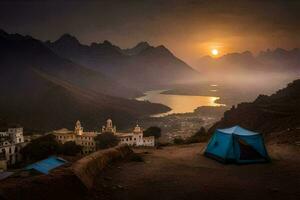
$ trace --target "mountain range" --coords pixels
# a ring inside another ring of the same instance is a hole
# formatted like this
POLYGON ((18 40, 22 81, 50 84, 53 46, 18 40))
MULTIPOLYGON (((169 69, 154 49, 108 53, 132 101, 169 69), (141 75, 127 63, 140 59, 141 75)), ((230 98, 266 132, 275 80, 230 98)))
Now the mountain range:
POLYGON ((124 126, 130 122, 135 121, 140 117, 169 110, 166 106, 133 100, 131 98, 142 94, 140 91, 121 84, 98 71, 92 69, 76 63, 55 53, 42 42, 29 36, 24 36, 17 34, 9 34, 4 31, 0 31, 0 89, 1 93, 0 104, 0 124, 3 127, 10 123, 19 123, 28 130, 45 131, 63 127, 73 128, 74 122, 79 119, 86 123, 91 129, 100 128, 106 118, 112 117, 120 127, 124 126))
POLYGON ((106 40, 102 43, 93 43, 90 45, 85 45, 80 43, 77 38, 69 34, 65 34, 57 40, 53 42, 48 41, 44 43, 57 54, 74 62, 78 63, 91 69, 99 72, 123 85, 140 90, 158 89, 170 87, 171 86, 188 80, 190 81, 198 79, 199 75, 196 71, 181 60, 174 56, 166 47, 162 45, 154 47, 145 42, 141 42, 132 48, 126 49, 122 49, 106 40))
POLYGON ((274 50, 270 50, 262 51, 256 55, 255 55, 249 51, 247 51, 240 53, 231 53, 217 58, 213 58, 209 56, 202 57, 198 62, 198 71, 205 73, 205 72, 212 73, 225 73, 248 72, 261 73, 265 72, 284 73, 296 73, 300 76, 300 49, 296 48, 295 49, 287 50, 280 48, 274 50))

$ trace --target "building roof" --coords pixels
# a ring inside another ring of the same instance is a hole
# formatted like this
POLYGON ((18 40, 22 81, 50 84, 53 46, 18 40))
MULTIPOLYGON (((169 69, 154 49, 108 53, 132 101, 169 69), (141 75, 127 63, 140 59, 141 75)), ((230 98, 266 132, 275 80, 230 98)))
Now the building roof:
POLYGON ((119 137, 132 137, 133 135, 133 133, 121 133, 119 132, 115 134, 119 137))
POLYGON ((54 130, 53 133, 59 134, 63 134, 72 133, 74 132, 65 128, 61 128, 63 129, 54 130))
POLYGON ((27 167, 24 168, 27 170, 31 170, 33 169, 41 173, 46 174, 47 174, 52 170, 68 162, 60 157, 52 156, 48 158, 37 162, 27 166, 27 167))
POLYGON ((80 136, 83 137, 88 137, 86 136, 90 137, 94 137, 98 135, 97 134, 96 132, 83 132, 82 135, 76 135, 80 137, 80 136))

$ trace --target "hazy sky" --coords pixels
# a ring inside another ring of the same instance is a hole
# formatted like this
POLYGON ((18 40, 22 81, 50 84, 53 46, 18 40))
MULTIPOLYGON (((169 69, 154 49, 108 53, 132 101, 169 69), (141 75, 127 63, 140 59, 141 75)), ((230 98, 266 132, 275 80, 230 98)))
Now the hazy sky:
POLYGON ((106 39, 124 48, 133 46, 140 41, 147 41, 154 45, 164 44, 179 57, 191 64, 195 63, 200 57, 209 53, 211 48, 218 48, 222 54, 238 51, 250 50, 256 52, 261 49, 281 47, 286 48, 300 47, 300 0, 224 0, 138 0, 111 0, 107 1, 42 1, 0 1, 0 28, 10 32, 16 32, 30 35, 43 40, 55 40, 62 34, 68 32, 75 36, 83 43, 100 42, 106 39))

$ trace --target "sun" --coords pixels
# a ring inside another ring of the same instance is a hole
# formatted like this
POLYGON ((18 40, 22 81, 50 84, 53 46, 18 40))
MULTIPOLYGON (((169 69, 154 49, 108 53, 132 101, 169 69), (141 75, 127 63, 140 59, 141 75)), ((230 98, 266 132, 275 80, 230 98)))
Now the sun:
POLYGON ((211 52, 211 53, 213 56, 217 56, 219 53, 220 52, 216 49, 212 49, 211 52))

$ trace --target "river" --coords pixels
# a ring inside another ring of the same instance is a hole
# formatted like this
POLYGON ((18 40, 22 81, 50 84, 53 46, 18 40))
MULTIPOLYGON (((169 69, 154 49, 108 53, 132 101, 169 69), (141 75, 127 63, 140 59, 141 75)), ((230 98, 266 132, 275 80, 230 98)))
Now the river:
POLYGON ((170 114, 187 113, 193 112, 195 109, 201 106, 221 106, 224 104, 219 104, 215 102, 215 101, 219 99, 219 97, 207 96, 200 96, 182 95, 160 94, 165 91, 167 90, 153 90, 151 91, 147 91, 144 96, 138 98, 135 100, 144 101, 148 101, 154 103, 160 103, 165 105, 171 108, 172 110, 168 112, 153 115, 153 117, 160 117, 165 116, 170 114))

